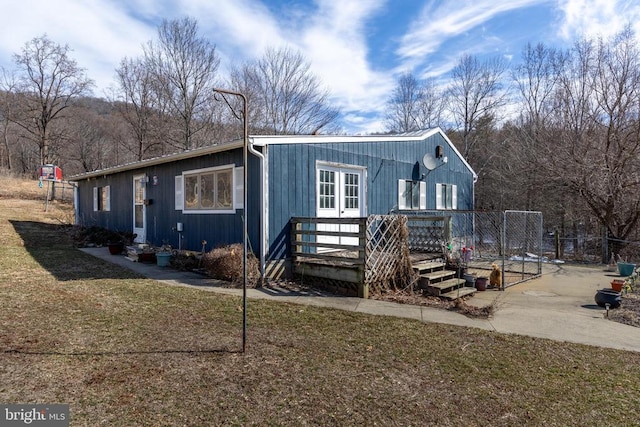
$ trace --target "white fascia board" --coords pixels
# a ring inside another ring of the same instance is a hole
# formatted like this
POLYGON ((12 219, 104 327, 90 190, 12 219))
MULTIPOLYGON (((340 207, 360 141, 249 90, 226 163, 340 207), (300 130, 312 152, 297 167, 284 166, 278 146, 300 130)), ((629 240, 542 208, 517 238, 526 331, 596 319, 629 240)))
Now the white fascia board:
POLYGON ((440 128, 437 128, 443 137, 450 147, 461 160, 465 166, 469 169, 473 176, 474 183, 478 180, 478 176, 471 166, 457 149, 450 139, 447 136, 440 128))
POLYGON ((321 144, 336 143, 353 143, 376 142, 386 142, 391 141, 395 142, 408 141, 417 141, 425 139, 441 131, 438 127, 423 132, 409 135, 365 135, 361 136, 347 135, 271 135, 261 135, 251 136, 250 139, 253 145, 258 146, 285 144, 308 144, 317 143, 321 144))

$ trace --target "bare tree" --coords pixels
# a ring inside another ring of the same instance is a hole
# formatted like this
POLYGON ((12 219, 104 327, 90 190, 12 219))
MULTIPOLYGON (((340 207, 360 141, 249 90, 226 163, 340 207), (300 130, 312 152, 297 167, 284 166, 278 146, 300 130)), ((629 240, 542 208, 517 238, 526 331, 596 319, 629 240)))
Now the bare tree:
MULTIPOLYGON (((199 35, 197 21, 190 18, 169 21, 164 20, 158 29, 158 40, 149 42, 144 48, 145 63, 153 79, 154 90, 158 95, 160 104, 156 106, 161 110, 166 107, 167 117, 177 119, 179 126, 179 137, 173 137, 173 143, 177 148, 188 149, 205 144, 207 140, 206 131, 211 124, 214 110, 213 93, 219 61, 214 45, 199 35)), ((166 134, 171 138, 171 133, 166 134)))
POLYGON ((567 192, 553 191, 563 185, 562 177, 547 172, 548 155, 552 149, 549 144, 555 140, 554 135, 555 129, 553 125, 556 113, 554 99, 560 80, 558 64, 562 56, 556 49, 550 48, 541 43, 534 45, 527 43, 522 52, 521 63, 514 67, 512 74, 516 95, 518 99, 518 116, 508 127, 507 137, 508 147, 503 156, 504 163, 509 164, 509 172, 508 181, 512 187, 517 188, 517 194, 512 194, 512 200, 518 200, 520 209, 545 210, 545 219, 551 222, 551 214, 564 216, 567 212, 566 206, 567 192))
POLYGON ((461 139, 462 153, 465 158, 472 157, 477 144, 481 142, 477 136, 478 125, 493 122, 500 108, 505 105, 505 93, 502 80, 507 68, 505 63, 501 58, 497 57, 481 62, 477 57, 468 54, 464 54, 452 71, 452 80, 448 92, 449 109, 461 139))
POLYGON ((529 137, 536 142, 539 133, 548 125, 554 114, 553 99, 559 83, 559 71, 556 63, 560 58, 560 53, 556 50, 541 43, 534 46, 527 43, 522 54, 522 63, 514 69, 513 78, 522 103, 521 116, 528 127, 529 137))
POLYGON ((310 72, 310 65, 300 53, 287 48, 275 49, 269 47, 260 59, 246 64, 232 73, 232 86, 247 95, 250 107, 249 112, 251 127, 260 131, 273 134, 314 134, 326 129, 334 124, 339 114, 338 110, 330 106, 329 93, 321 88, 319 80, 310 72))
POLYGON ((577 174, 569 174, 571 186, 578 191, 596 217, 608 230, 613 237, 623 239, 635 230, 640 219, 640 52, 634 34, 628 28, 609 42, 600 40, 594 48, 589 68, 593 74, 586 79, 592 86, 590 101, 581 104, 592 107, 583 113, 573 115, 574 120, 564 130, 563 136, 568 143, 564 152, 568 154, 572 167, 577 174))
POLYGON ((83 69, 69 56, 70 47, 56 44, 44 35, 27 42, 21 53, 13 56, 18 67, 16 78, 16 92, 19 96, 16 114, 11 119, 25 131, 28 138, 37 144, 40 155, 40 162, 44 164, 51 163, 62 140, 62 135, 55 128, 55 121, 61 117, 64 110, 68 107, 74 98, 88 94, 93 84, 91 80, 86 77, 83 69))
POLYGON ((3 79, 0 83, 0 124, 4 151, 2 161, 0 161, 0 167, 4 167, 8 170, 12 170, 12 159, 10 139, 11 117, 13 116, 12 111, 14 104, 15 106, 14 95, 12 85, 12 79, 5 73, 3 73, 3 79))
POLYGON ((90 98, 84 98, 74 103, 69 109, 69 115, 59 122, 64 126, 66 142, 60 153, 62 158, 60 164, 65 170, 77 172, 87 172, 112 166, 116 164, 115 153, 118 147, 114 140, 113 133, 114 123, 111 118, 121 119, 118 115, 114 113, 111 104, 100 99, 90 98))
POLYGON ((116 70, 118 89, 114 102, 116 109, 129 126, 134 137, 135 145, 131 150, 135 156, 136 160, 143 160, 155 145, 161 145, 163 141, 154 137, 162 126, 162 122, 159 118, 159 111, 158 100, 153 85, 153 80, 150 71, 142 60, 124 58, 121 62, 120 67, 116 70))
POLYGON ((550 218, 555 216, 561 228, 567 223, 589 222, 587 211, 614 239, 625 239, 637 230, 640 219, 640 55, 635 34, 627 29, 609 40, 580 40, 570 49, 563 53, 540 47, 525 50, 524 63, 518 70, 518 85, 523 108, 517 147, 523 159, 529 158, 530 168, 521 168, 521 172, 537 185, 529 191, 541 193, 545 184, 555 184, 555 189, 547 192, 546 208, 550 218))
POLYGON ((444 93, 438 92, 434 79, 429 79, 423 82, 418 81, 412 73, 408 72, 402 74, 398 79, 397 84, 386 104, 387 109, 385 118, 387 131, 392 132, 409 132, 439 126, 444 107, 444 93))

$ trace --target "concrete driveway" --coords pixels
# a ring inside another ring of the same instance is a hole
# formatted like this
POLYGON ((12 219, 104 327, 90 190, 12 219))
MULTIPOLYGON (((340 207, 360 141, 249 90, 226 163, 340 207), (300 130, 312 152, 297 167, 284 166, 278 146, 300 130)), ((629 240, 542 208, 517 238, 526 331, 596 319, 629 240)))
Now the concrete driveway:
POLYGON ((595 304, 594 297, 599 289, 610 287, 611 280, 619 277, 617 273, 604 271, 603 267, 592 267, 561 265, 555 266, 545 265, 543 275, 539 278, 512 286, 503 291, 488 291, 476 293, 469 303, 480 307, 495 301, 498 308, 489 324, 498 332, 519 334, 570 342, 635 351, 640 351, 640 328, 629 326, 605 319, 606 310, 595 304))

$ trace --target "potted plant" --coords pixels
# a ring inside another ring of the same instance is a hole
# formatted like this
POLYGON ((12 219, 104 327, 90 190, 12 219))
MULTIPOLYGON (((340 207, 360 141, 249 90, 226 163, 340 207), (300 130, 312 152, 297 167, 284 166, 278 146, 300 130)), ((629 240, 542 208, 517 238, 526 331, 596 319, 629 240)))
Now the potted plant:
POLYGON ((598 291, 597 292, 594 298, 597 305, 601 307, 612 308, 618 308, 621 304, 621 293, 609 288, 605 288, 598 291))
POLYGON ((617 264, 618 271, 620 276, 631 276, 635 268, 635 264, 626 262, 619 261, 617 264))
POLYGON ((147 247, 148 248, 143 248, 141 252, 138 252, 138 261, 144 263, 155 263, 156 261, 156 252, 153 250, 147 247))
POLYGON ((611 289, 612 289, 618 292, 621 292, 624 286, 625 282, 625 280, 619 279, 613 279, 611 282, 611 289))
POLYGON ((171 246, 164 244, 156 254, 156 261, 157 265, 161 267, 165 267, 169 265, 172 254, 172 250, 171 246))
POLYGON ((478 291, 484 291, 486 290, 488 278, 487 277, 479 276, 481 277, 477 277, 475 281, 475 286, 478 291))
POLYGON ((112 255, 118 255, 122 253, 124 249, 124 242, 120 241, 115 241, 117 242, 108 242, 107 247, 108 245, 109 253, 112 255))

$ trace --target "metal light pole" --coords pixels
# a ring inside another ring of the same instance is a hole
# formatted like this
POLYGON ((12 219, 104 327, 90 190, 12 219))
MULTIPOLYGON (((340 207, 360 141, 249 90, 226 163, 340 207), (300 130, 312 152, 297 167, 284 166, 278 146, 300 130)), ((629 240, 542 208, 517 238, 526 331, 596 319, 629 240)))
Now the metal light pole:
POLYGON ((248 147, 248 110, 247 99, 245 95, 238 92, 222 89, 214 88, 213 91, 220 94, 229 107, 236 118, 242 120, 243 124, 243 203, 243 284, 242 288, 243 292, 243 322, 242 345, 242 352, 244 353, 246 349, 247 315, 247 251, 248 233, 247 208, 248 200, 247 193, 248 147), (243 103, 243 108, 242 117, 241 119, 224 95, 237 96, 241 98, 243 103))

